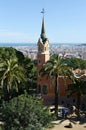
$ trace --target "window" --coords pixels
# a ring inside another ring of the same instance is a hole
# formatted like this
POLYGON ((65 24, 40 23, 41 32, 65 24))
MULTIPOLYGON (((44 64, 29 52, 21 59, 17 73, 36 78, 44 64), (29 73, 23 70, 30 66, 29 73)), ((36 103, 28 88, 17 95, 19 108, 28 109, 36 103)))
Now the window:
POLYGON ((70 107, 70 104, 67 104, 67 107, 70 107))
POLYGON ((67 98, 70 98, 70 95, 67 95, 67 98))
POLYGON ((77 102, 75 101, 77 100, 73 99, 73 103, 77 102))
POLYGON ((63 104, 64 104, 64 101, 60 102, 63 104))
POLYGON ((47 85, 43 85, 42 88, 42 92, 44 95, 48 94, 48 89, 47 85))
POLYGON ((85 106, 86 107, 84 103, 82 105, 82 110, 85 110, 85 106))
POLYGON ((40 93, 41 93, 41 85, 38 85, 38 87, 37 92, 40 93))
POLYGON ((39 59, 39 64, 41 62, 39 59))

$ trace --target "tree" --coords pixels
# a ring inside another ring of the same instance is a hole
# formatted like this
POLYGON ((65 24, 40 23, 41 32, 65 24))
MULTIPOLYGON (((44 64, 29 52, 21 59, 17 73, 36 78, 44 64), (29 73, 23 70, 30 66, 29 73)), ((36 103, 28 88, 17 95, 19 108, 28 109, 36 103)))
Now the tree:
POLYGON ((50 60, 46 62, 43 66, 43 67, 40 72, 40 75, 44 75, 47 74, 49 76, 53 76, 54 79, 55 77, 55 92, 54 90, 55 94, 55 113, 57 117, 58 115, 58 78, 59 76, 63 76, 66 77, 67 76, 71 78, 73 76, 72 72, 70 68, 65 61, 65 60, 60 57, 56 56, 58 55, 53 55, 50 60))
POLYGON ((44 127, 47 127, 50 122, 51 121, 53 120, 52 116, 49 113, 49 112, 48 108, 45 108, 40 101, 35 98, 32 97, 26 94, 19 96, 15 98, 14 98, 8 102, 4 102, 1 109, 0 109, 2 113, 2 119, 4 123, 3 128, 3 130, 44 130, 44 127))
POLYGON ((71 62, 73 66, 73 69, 82 69, 80 70, 86 69, 86 60, 78 58, 72 57, 74 58, 66 58, 66 60, 71 62))
POLYGON ((28 57, 24 57, 23 63, 23 67, 24 67, 26 71, 27 83, 27 92, 31 92, 29 91, 31 87, 32 90, 33 89, 37 87, 37 67, 34 63, 34 61, 33 61, 28 57))
POLYGON ((10 96, 10 92, 12 89, 16 89, 17 92, 18 90, 18 88, 20 84, 26 81, 25 75, 25 71, 24 68, 18 65, 18 62, 16 58, 12 58, 14 59, 8 59, 10 60, 6 59, 3 61, 1 61, 0 66, 0 80, 2 89, 4 93, 5 100, 9 100, 10 96))
POLYGON ((11 47, 0 47, 0 59, 4 59, 2 60, 8 59, 17 58, 19 63, 22 64, 24 59, 24 57, 23 53, 11 47))
POLYGON ((68 89, 67 89, 70 93, 70 95, 76 94, 77 96, 77 104, 78 114, 77 112, 78 118, 80 116, 79 113, 81 101, 81 96, 84 94, 86 94, 86 81, 85 81, 75 78, 74 83, 68 85, 68 89))
MULTIPOLYGON (((19 67, 20 68, 24 68, 24 73, 25 77, 27 80, 27 81, 23 86, 20 82, 20 85, 18 85, 19 92, 18 93, 13 89, 13 92, 12 89, 10 91, 12 95, 13 97, 13 95, 15 96, 16 94, 19 95, 17 94, 21 95, 19 94, 24 93, 25 88, 26 89, 28 93, 29 91, 30 86, 32 90, 34 86, 35 89, 37 85, 36 86, 37 76, 37 68, 35 64, 34 65, 34 61, 32 61, 29 57, 25 57, 22 52, 19 51, 11 47, 0 47, 0 63, 1 69, 3 65, 7 63, 8 60, 9 62, 9 59, 14 60, 15 58, 19 67)), ((23 84, 23 79, 22 82, 23 84)), ((16 87, 12 87, 14 88, 16 87)))

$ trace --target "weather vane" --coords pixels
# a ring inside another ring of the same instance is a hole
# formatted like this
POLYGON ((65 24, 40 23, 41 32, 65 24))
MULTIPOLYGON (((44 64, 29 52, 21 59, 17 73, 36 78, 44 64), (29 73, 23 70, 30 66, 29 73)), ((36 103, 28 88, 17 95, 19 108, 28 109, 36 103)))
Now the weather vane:
POLYGON ((45 12, 44 8, 43 8, 41 12, 43 15, 43 17, 45 12))

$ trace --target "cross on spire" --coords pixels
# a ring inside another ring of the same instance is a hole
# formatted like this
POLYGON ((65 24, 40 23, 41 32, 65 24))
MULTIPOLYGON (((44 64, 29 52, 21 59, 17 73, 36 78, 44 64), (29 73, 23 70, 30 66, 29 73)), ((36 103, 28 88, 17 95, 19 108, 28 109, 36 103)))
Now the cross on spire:
POLYGON ((44 43, 45 43, 46 37, 45 28, 44 15, 45 12, 44 7, 41 12, 43 14, 42 25, 41 34, 41 38, 43 42, 44 43))
POLYGON ((43 15, 43 17, 45 12, 44 8, 43 8, 41 12, 43 15))

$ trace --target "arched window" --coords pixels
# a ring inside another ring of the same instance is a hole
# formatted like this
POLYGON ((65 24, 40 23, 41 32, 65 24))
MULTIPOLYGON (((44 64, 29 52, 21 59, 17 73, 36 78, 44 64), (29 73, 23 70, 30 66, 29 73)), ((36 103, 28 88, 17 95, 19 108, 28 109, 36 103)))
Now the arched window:
POLYGON ((37 92, 40 93, 41 93, 41 85, 38 85, 38 87, 37 92))
POLYGON ((43 85, 42 88, 42 92, 44 95, 48 94, 48 89, 47 85, 43 85))
POLYGON ((77 100, 73 99, 73 103, 77 102, 75 101, 77 100))

